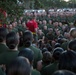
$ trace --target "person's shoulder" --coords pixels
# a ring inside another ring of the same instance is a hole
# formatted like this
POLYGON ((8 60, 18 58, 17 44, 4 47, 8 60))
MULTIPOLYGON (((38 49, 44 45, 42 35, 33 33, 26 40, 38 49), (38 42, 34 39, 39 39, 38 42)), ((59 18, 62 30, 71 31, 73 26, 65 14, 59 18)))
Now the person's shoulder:
POLYGON ((4 44, 0 44, 0 49, 2 47, 7 49, 8 47, 4 44))
POLYGON ((0 44, 0 50, 1 48, 0 53, 6 52, 8 49, 8 48, 5 44, 0 44))
POLYGON ((64 45, 66 45, 70 42, 66 42, 62 43, 62 47, 64 45))
POLYGON ((43 73, 44 73, 48 75, 52 75, 57 69, 58 71, 58 68, 57 63, 54 63, 50 64, 45 67, 44 66, 43 73))
POLYGON ((35 69, 32 70, 32 75, 41 75, 40 72, 35 69))
POLYGON ((53 69, 53 67, 56 67, 58 63, 59 62, 53 62, 55 63, 51 63, 44 68, 46 69, 50 68, 48 69, 53 69))
POLYGON ((18 47, 19 52, 20 51, 24 49, 25 47, 23 45, 22 47, 18 47))
POLYGON ((32 45, 30 47, 31 49, 35 49, 36 51, 40 51, 40 49, 32 45))
POLYGON ((43 70, 47 70, 49 68, 51 68, 49 67, 53 65, 51 63, 43 68, 45 69, 43 70))
POLYGON ((41 73, 35 69, 33 69, 32 72, 39 73, 41 73))
POLYGON ((66 50, 69 43, 69 41, 62 43, 61 47, 65 50, 66 50))
POLYGON ((7 50, 7 51, 3 53, 3 54, 7 56, 8 54, 10 57, 11 54, 16 55, 20 52, 18 50, 12 51, 14 50, 7 50))

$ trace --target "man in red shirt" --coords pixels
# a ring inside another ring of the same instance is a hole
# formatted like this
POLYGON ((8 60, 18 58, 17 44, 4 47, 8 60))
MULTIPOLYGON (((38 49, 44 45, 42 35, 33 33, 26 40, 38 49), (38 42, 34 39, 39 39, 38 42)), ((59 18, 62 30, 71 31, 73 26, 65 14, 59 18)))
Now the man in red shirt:
POLYGON ((28 30, 29 30, 33 33, 34 37, 34 42, 38 41, 37 40, 37 33, 38 25, 36 21, 36 17, 33 17, 32 20, 31 20, 28 22, 27 22, 26 26, 28 30))

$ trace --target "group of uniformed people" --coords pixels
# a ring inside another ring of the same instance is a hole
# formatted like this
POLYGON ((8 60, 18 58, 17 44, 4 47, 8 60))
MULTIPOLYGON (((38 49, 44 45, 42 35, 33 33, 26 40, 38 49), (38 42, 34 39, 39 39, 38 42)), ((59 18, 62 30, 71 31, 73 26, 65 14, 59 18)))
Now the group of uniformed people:
POLYGON ((76 73, 76 39, 76 25, 75 18, 76 14, 75 12, 73 13, 66 12, 60 13, 53 12, 51 13, 37 13, 33 12, 35 13, 26 13, 24 17, 20 17, 20 18, 18 21, 15 17, 14 20, 4 27, 0 27, 0 75, 59 75, 63 74, 66 75, 69 73, 72 75, 76 75, 73 73, 76 73))

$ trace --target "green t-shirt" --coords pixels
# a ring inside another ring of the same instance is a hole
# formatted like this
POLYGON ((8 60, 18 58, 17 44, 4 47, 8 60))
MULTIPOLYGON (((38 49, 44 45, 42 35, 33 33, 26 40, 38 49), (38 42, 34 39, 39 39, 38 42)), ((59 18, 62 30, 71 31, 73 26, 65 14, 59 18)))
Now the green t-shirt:
POLYGON ((48 24, 47 27, 49 28, 53 28, 55 27, 51 24, 48 24))
POLYGON ((47 37, 49 41, 51 41, 55 39, 55 35, 53 31, 52 33, 47 33, 46 36, 47 37))
MULTIPOLYGON (((42 67, 40 71, 40 73, 43 73, 44 68, 49 65, 49 64, 42 62, 42 67)), ((50 64, 51 64, 51 63, 50 62, 50 64)))
POLYGON ((17 25, 18 31, 18 32, 22 31, 22 25, 20 24, 21 25, 17 25))
POLYGON ((25 32, 26 30, 26 28, 22 26, 22 32, 25 32))
POLYGON ((18 29, 16 28, 14 28, 11 30, 17 33, 18 31, 18 29))
POLYGON ((45 37, 48 32, 48 30, 44 30, 43 28, 43 32, 45 35, 45 37))
POLYGON ((43 24, 40 24, 38 25, 39 29, 43 29, 43 24))
POLYGON ((13 61, 18 55, 19 51, 15 51, 9 50, 1 54, 0 55, 0 65, 3 64, 7 66, 12 62, 10 61, 13 61))
POLYGON ((55 62, 45 67, 41 73, 41 75, 52 75, 57 69, 58 71, 58 62, 55 62))
POLYGON ((43 34, 39 35, 38 33, 38 39, 43 39, 43 36, 45 36, 44 32, 43 34))
POLYGON ((40 72, 35 69, 33 69, 31 73, 31 75, 41 75, 40 72))
POLYGON ((65 50, 67 50, 69 42, 69 41, 62 43, 61 47, 65 50))
MULTIPOLYGON (((33 46, 28 47, 34 52, 34 58, 33 67, 36 68, 37 64, 38 61, 41 60, 42 60, 42 54, 40 50, 40 49, 37 48, 33 46)), ((27 47, 22 47, 20 48, 18 49, 20 50, 22 50, 27 47)))
POLYGON ((0 44, 0 54, 7 51, 8 47, 4 44, 0 44))

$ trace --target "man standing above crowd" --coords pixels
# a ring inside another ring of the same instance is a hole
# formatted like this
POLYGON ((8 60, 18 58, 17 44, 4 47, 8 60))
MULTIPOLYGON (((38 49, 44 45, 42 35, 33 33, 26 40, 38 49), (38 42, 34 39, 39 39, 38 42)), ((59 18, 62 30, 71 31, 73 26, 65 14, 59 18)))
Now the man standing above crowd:
POLYGON ((28 21, 26 25, 28 30, 30 30, 33 34, 35 43, 37 40, 37 36, 38 24, 36 21, 36 16, 33 16, 31 20, 29 22, 28 21))

